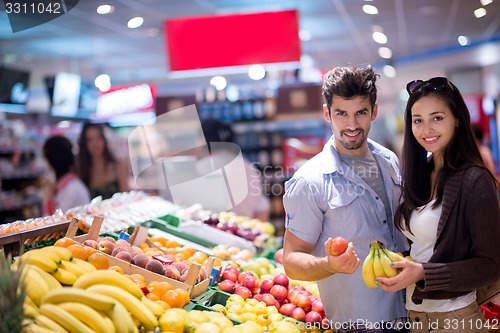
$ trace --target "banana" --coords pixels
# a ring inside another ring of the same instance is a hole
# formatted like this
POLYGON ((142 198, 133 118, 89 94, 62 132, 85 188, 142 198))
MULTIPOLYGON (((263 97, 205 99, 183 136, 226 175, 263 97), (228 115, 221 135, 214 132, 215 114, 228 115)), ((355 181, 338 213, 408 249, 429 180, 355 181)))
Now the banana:
POLYGON ((43 251, 55 252, 58 256, 59 256, 61 260, 72 261, 74 257, 73 256, 72 252, 66 248, 62 247, 53 246, 50 246, 46 247, 40 249, 43 251))
MULTIPOLYGON (((131 316, 125 307, 120 302, 116 302, 116 303, 113 309, 105 312, 111 320, 117 333, 134 333, 134 323, 131 316)), ((108 297, 103 295, 102 295, 104 297, 108 297)))
POLYGON ((55 332, 53 330, 42 327, 34 323, 32 323, 24 327, 23 328, 23 333, 51 333, 55 332))
POLYGON ((35 304, 34 306, 25 302, 24 304, 23 302, 23 316, 26 318, 35 318, 39 313, 38 306, 37 308, 35 304))
POLYGON ((404 259, 406 259, 408 261, 414 262, 413 258, 409 255, 407 256, 405 256, 404 259))
POLYGON ((99 311, 99 313, 103 319, 107 327, 106 330, 106 332, 110 333, 114 333, 116 332, 115 327, 113 322, 103 311, 99 311))
POLYGON ((75 302, 66 302, 58 304, 58 308, 59 307, 65 310, 79 320, 91 328, 97 333, 110 333, 106 322, 100 313, 94 309, 87 305, 75 302))
POLYGON ((125 290, 115 286, 111 285, 104 285, 96 284, 86 289, 89 291, 109 296, 115 299, 119 302, 123 304, 127 310, 143 324, 147 331, 151 331, 155 329, 158 325, 158 321, 155 315, 138 299, 129 293, 125 290))
POLYGON ((59 254, 55 252, 48 251, 43 248, 39 248, 41 249, 37 249, 31 250, 25 253, 21 256, 21 259, 26 259, 33 256, 38 257, 45 258, 49 258, 56 263, 56 265, 60 264, 61 260, 61 258, 59 254))
POLYGON ((96 310, 107 311, 113 309, 113 308, 117 302, 112 298, 103 296, 99 294, 87 291, 87 290, 69 287, 65 287, 58 289, 52 290, 46 294, 43 298, 42 303, 57 304, 65 302, 76 302, 84 304, 89 306, 96 310))
POLYGON ((26 295, 38 306, 40 305, 44 294, 52 290, 45 280, 34 270, 28 266, 24 268, 21 278, 25 287, 26 295))
POLYGON ((396 276, 399 272, 397 269, 391 266, 391 262, 392 262, 382 249, 379 250, 379 251, 381 262, 382 267, 385 273, 386 277, 390 278, 396 276))
POLYGON ((46 316, 51 319, 70 332, 89 333, 96 333, 82 322, 62 308, 53 304, 45 303, 40 308, 40 313, 46 316))
POLYGON ((33 307, 37 309, 38 311, 38 307, 28 295, 25 295, 25 297, 24 304, 28 304, 28 305, 33 307))
POLYGON ((70 286, 71 285, 77 280, 77 276, 73 273, 68 270, 61 267, 59 267, 59 268, 56 272, 52 273, 53 277, 55 277, 61 284, 70 286))
POLYGON ((165 311, 161 305, 150 299, 145 296, 144 295, 141 299, 141 302, 146 305, 153 314, 158 318, 162 315, 165 311))
POLYGON ((86 271, 79 266, 79 265, 69 261, 63 260, 62 260, 60 266, 59 264, 59 268, 62 268, 74 274, 77 278, 86 273, 86 271))
POLYGON ((31 269, 32 269, 41 276, 41 278, 45 280, 51 290, 54 289, 58 288, 62 288, 62 286, 58 280, 51 274, 46 272, 38 267, 39 266, 30 265, 28 264, 30 268, 31 269))
POLYGON ((55 262, 52 258, 48 257, 44 257, 41 255, 36 254, 30 255, 26 257, 25 258, 26 254, 22 256, 20 260, 22 264, 31 264, 37 266, 46 272, 51 273, 55 273, 58 269, 58 263, 55 262))
POLYGON ((388 248, 383 248, 382 250, 385 254, 392 262, 396 262, 400 261, 405 260, 405 258, 397 253, 394 252, 387 249, 388 248))
POLYGON ((78 258, 73 258, 72 262, 80 267, 87 273, 92 272, 97 270, 95 266, 89 263, 88 262, 78 258))
POLYGON ((115 271, 109 270, 96 270, 96 271, 88 273, 80 277, 74 282, 73 287, 84 289, 86 289, 90 286, 94 285, 101 284, 109 285, 118 287, 126 291, 137 298, 139 300, 142 298, 143 294, 142 290, 132 281, 124 276, 115 271))
POLYGON ((370 246, 370 252, 365 259, 363 263, 362 270, 362 276, 365 283, 369 288, 376 288, 378 287, 375 281, 376 275, 375 277, 373 261, 374 263, 374 247, 372 246, 373 242, 370 246))
POLYGON ((383 268, 380 256, 380 249, 377 244, 374 249, 374 254, 373 265, 374 273, 376 277, 387 277, 383 268))
POLYGON ((63 327, 53 320, 46 316, 40 314, 35 318, 35 322, 40 326, 55 332, 67 333, 67 330, 63 328, 63 327))

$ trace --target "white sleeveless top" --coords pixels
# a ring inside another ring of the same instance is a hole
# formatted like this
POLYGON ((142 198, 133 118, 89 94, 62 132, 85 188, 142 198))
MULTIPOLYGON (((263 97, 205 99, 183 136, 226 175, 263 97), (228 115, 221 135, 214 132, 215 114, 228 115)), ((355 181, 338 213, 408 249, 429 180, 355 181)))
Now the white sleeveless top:
MULTIPOLYGON (((432 206, 436 200, 433 200, 426 205, 418 208, 411 215, 410 227, 413 234, 405 230, 403 232, 412 242, 410 254, 416 263, 427 262, 432 256, 437 237, 437 229, 442 209, 442 205, 440 205, 433 210, 432 206)), ((475 291, 462 296, 451 299, 442 300, 424 299, 421 304, 416 304, 412 302, 411 297, 415 288, 415 283, 406 288, 406 309, 411 310, 425 312, 444 312, 451 311, 465 307, 475 301, 476 297, 475 291)))

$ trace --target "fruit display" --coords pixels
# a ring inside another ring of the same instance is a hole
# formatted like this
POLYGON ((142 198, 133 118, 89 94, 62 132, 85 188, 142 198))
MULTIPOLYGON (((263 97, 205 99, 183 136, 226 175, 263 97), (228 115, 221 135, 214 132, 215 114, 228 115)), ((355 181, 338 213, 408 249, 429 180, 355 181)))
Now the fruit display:
POLYGON ((363 263, 362 268, 362 276, 365 283, 369 288, 378 288, 375 278, 380 277, 395 277, 399 272, 399 270, 391 266, 391 262, 396 262, 404 260, 412 260, 411 257, 404 257, 401 253, 397 253, 387 249, 381 241, 375 241, 370 244, 370 251, 363 263))

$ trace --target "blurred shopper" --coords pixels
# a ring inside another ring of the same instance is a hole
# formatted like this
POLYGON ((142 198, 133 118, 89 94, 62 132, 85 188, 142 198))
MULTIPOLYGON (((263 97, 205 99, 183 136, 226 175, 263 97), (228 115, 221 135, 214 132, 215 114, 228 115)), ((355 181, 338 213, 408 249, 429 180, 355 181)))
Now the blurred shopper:
POLYGON ((472 125, 472 128, 475 140, 482 158, 486 167, 492 174, 496 175, 496 168, 494 159, 491 151, 488 146, 484 144, 484 133, 480 126, 476 125, 472 125))
POLYGON ((343 327, 336 332, 397 332, 390 328, 405 323, 404 292, 389 294, 380 289, 370 289, 364 284, 359 261, 369 254, 369 246, 372 241, 380 240, 393 250, 404 251, 408 247, 404 236, 392 226, 393 209, 398 205, 401 191, 398 161, 394 153, 368 138, 371 125, 378 113, 376 80, 378 76, 370 66, 362 67, 335 67, 325 75, 323 85, 324 117, 330 124, 333 134, 321 152, 304 164, 285 185, 284 205, 286 212, 283 261, 286 273, 292 279, 317 281, 321 297, 328 320, 343 327), (334 257, 330 249, 333 239, 339 235, 350 242, 345 253, 334 257), (371 330, 375 326, 382 330, 371 330))
POLYGON ((114 193, 129 191, 128 180, 128 169, 125 162, 121 161, 114 157, 108 145, 105 135, 103 125, 99 124, 86 123, 83 127, 79 140, 78 169, 78 174, 89 190, 92 198, 100 196, 104 199, 110 198, 114 193))
POLYGON ((468 109, 458 88, 445 78, 437 77, 426 81, 418 80, 408 83, 407 90, 410 96, 405 111, 405 134, 402 159, 403 171, 403 200, 395 214, 395 225, 402 230, 412 243, 410 253, 414 261, 395 262, 393 267, 403 270, 400 274, 392 278, 378 278, 378 285, 386 291, 399 291, 406 288, 406 305, 413 332, 489 332, 483 324, 483 315, 476 301, 476 289, 491 284, 500 278, 500 211, 495 186, 495 178, 486 168, 474 140, 468 109), (418 329, 418 324, 423 324, 423 328, 418 329))
POLYGON ((71 208, 89 203, 90 197, 88 189, 78 177, 75 172, 75 158, 72 149, 72 144, 68 139, 62 136, 53 136, 46 140, 43 147, 44 155, 55 175, 56 181, 55 185, 52 190, 52 194, 48 204, 49 208, 48 214, 52 214, 56 209, 60 209, 64 212, 71 208))
MULTIPOLYGON (((258 169, 253 166, 245 159, 244 164, 247 177, 248 194, 242 202, 230 210, 238 215, 259 219, 263 221, 269 221, 270 215, 270 200, 263 192, 263 187, 261 175, 258 169)), ((234 143, 234 133, 229 125, 218 120, 212 119, 202 122, 202 128, 206 141, 210 146, 210 142, 227 142, 234 143)), ((229 153, 222 149, 215 149, 211 146, 211 158, 215 159, 222 156, 229 153)))

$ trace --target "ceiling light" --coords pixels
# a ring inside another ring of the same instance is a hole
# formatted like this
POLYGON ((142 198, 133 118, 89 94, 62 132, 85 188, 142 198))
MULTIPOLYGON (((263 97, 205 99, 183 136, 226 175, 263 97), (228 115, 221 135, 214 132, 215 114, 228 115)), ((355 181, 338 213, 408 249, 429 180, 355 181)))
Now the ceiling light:
POLYGON ((102 74, 98 76, 97 76, 94 82, 95 86, 101 91, 104 92, 108 91, 111 87, 111 85, 110 78, 108 74, 102 74))
POLYGON ((131 29, 139 27, 143 24, 144 21, 142 17, 135 17, 131 19, 130 19, 127 24, 128 28, 132 28, 131 29))
POLYGON ((363 5, 362 8, 363 12, 367 14, 372 15, 378 14, 378 10, 376 6, 372 5, 363 5))
POLYGON ((458 43, 462 46, 464 46, 469 45, 470 41, 468 37, 466 36, 462 36, 462 35, 458 37, 458 43))
POLYGON ((392 56, 392 50, 390 48, 384 47, 380 47, 378 50, 378 52, 379 56, 385 59, 390 59, 392 56))
POLYGON ((481 4, 484 6, 485 6, 493 2, 493 0, 480 0, 481 4))
POLYGON ((387 40, 387 36, 384 33, 380 32, 373 32, 372 37, 374 41, 380 44, 386 44, 388 39, 387 40))
POLYGON ((261 80, 265 75, 265 70, 263 66, 261 65, 253 65, 249 67, 248 73, 249 77, 254 80, 261 80))
POLYGON ((383 68, 383 72, 387 77, 392 78, 396 76, 396 70, 393 66, 389 65, 385 65, 383 68))
POLYGON ((474 10, 474 14, 476 18, 480 18, 486 15, 487 12, 486 9, 482 8, 477 8, 479 9, 474 10))
POLYGON ((216 88, 216 90, 222 90, 226 87, 227 83, 226 79, 222 76, 215 76, 210 80, 210 84, 216 88))
POLYGON ((108 14, 113 12, 114 10, 114 6, 108 5, 100 5, 97 9, 97 13, 100 14, 108 14))
POLYGON ((307 30, 300 30, 299 33, 299 37, 301 41, 307 41, 311 40, 311 33, 307 30))

